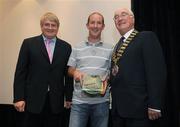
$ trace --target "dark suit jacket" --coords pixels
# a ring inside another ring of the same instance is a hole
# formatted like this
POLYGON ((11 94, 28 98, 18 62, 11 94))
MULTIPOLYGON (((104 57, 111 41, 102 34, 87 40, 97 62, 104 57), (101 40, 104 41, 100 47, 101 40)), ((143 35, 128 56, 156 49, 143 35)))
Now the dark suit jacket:
POLYGON ((118 74, 111 80, 112 92, 112 113, 118 113, 121 117, 136 118, 142 118, 147 117, 147 111, 148 107, 161 110, 162 108, 162 102, 164 94, 166 79, 166 67, 161 47, 157 38, 153 32, 143 32, 139 33, 129 45, 125 51, 120 61, 118 62, 119 70, 118 74))
POLYGON ((15 76, 14 81, 14 102, 20 101, 21 100, 25 100, 26 104, 26 108, 29 112, 36 113, 40 113, 43 107, 45 100, 46 94, 48 90, 48 84, 50 88, 50 89, 49 93, 51 106, 54 113, 58 113, 62 112, 64 104, 64 92, 66 95, 66 100, 71 100, 72 94, 72 82, 73 80, 71 78, 67 77, 67 64, 71 51, 71 45, 66 42, 57 38, 55 47, 54 52, 52 64, 50 64, 49 58, 46 49, 42 35, 30 38, 24 40, 20 50, 19 56, 16 68, 15 76))

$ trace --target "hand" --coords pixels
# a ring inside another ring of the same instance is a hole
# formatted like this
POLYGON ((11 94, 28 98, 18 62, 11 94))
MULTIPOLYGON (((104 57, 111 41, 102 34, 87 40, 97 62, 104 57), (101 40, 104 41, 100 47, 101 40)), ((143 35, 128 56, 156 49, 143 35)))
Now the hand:
POLYGON ((68 109, 71 108, 72 102, 70 101, 65 101, 64 106, 67 110, 68 109))
POLYGON ((15 109, 19 112, 24 112, 25 106, 25 101, 19 101, 15 103, 14 104, 15 109))
POLYGON ((76 81, 80 81, 83 77, 84 73, 80 72, 79 70, 75 70, 73 76, 75 80, 76 81))
POLYGON ((155 120, 159 118, 160 116, 161 118, 161 112, 158 112, 148 108, 148 116, 150 120, 155 120))
POLYGON ((103 83, 103 92, 102 90, 101 95, 104 95, 106 91, 107 87, 107 83, 108 85, 107 80, 104 80, 103 83))

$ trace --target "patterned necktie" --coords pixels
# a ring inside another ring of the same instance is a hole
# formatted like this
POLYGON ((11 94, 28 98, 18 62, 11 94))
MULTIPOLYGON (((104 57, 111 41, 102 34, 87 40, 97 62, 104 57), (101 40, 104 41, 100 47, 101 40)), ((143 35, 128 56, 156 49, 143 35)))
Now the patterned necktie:
POLYGON ((51 39, 47 39, 45 45, 46 43, 46 47, 49 58, 51 64, 52 62, 52 58, 53 58, 51 45, 52 41, 51 39))
POLYGON ((115 49, 116 53, 117 51, 123 43, 125 38, 126 37, 122 36, 119 41, 116 47, 116 51, 115 49))

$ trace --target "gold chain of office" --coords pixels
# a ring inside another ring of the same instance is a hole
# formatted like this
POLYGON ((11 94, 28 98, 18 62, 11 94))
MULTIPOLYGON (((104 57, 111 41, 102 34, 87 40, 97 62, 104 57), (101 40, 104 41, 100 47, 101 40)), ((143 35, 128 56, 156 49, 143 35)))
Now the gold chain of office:
POLYGON ((125 50, 131 42, 135 36, 139 33, 137 30, 134 30, 126 40, 120 47, 116 52, 113 52, 112 57, 112 63, 113 61, 114 65, 117 65, 118 60, 119 61, 123 54, 125 50))

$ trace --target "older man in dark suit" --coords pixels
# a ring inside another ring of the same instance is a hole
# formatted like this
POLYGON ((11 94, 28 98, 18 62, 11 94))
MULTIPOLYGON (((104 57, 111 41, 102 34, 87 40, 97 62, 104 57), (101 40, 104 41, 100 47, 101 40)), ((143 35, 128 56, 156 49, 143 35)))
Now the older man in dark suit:
POLYGON ((112 89, 112 111, 113 127, 147 127, 151 126, 151 120, 157 119, 161 117, 162 105, 163 100, 166 81, 166 67, 161 47, 159 42, 156 36, 153 32, 147 31, 139 32, 134 29, 134 17, 133 12, 125 8, 122 8, 115 11, 114 20, 117 29, 122 37, 115 47, 113 53, 112 58, 111 71, 110 82, 112 89))
POLYGON ((22 44, 20 51, 16 69, 14 81, 14 105, 17 111, 22 112, 26 111, 27 115, 26 118, 26 122, 28 127, 60 127, 60 123, 62 116, 64 105, 64 93, 66 98, 66 106, 69 107, 70 105, 72 90, 72 79, 67 76, 67 64, 71 51, 71 46, 66 42, 56 37, 59 27, 59 21, 56 15, 50 12, 48 12, 41 17, 40 23, 42 34, 38 36, 25 39, 22 44))

